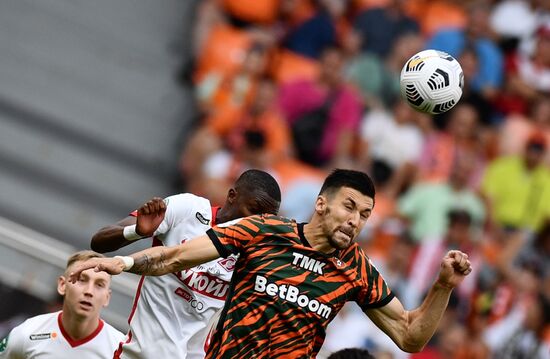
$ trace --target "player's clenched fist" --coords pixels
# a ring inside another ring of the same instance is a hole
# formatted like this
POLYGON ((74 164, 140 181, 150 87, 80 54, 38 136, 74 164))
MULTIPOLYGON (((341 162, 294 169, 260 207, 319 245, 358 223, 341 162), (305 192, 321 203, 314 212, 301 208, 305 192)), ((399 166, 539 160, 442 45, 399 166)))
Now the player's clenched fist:
POLYGON ((148 237, 152 236, 164 219, 165 213, 167 208, 166 203, 162 198, 155 197, 150 200, 141 206, 137 211, 138 214, 136 224, 136 233, 143 237, 148 237))
POLYGON ((468 275, 473 270, 467 254, 457 250, 451 250, 446 254, 441 263, 441 269, 439 274, 438 283, 449 288, 453 288, 460 284, 467 274, 468 275))

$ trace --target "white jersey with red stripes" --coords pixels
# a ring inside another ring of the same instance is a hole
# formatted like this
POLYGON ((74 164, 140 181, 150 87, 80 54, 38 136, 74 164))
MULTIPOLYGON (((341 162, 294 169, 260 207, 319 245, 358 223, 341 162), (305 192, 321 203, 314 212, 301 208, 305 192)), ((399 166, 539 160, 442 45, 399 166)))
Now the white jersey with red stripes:
POLYGON ((86 358, 111 359, 120 341, 124 339, 125 335, 100 319, 97 328, 87 337, 77 340, 72 339, 67 333, 62 324, 62 312, 56 312, 37 316, 30 318, 12 330, 7 337, 0 342, 0 358, 13 359, 65 359, 86 358))
MULTIPOLYGON (((130 329, 126 339, 117 352, 115 358, 131 359, 140 358, 171 358, 186 359, 205 358, 205 342, 211 318, 222 308, 229 289, 229 285, 236 260, 235 256, 226 259, 221 258, 184 271, 159 277, 143 276, 140 281, 129 321, 130 329)), ((214 224, 217 208, 212 206, 207 199, 186 193, 173 196, 167 198, 167 208, 164 220, 155 233, 154 245, 175 246, 193 238, 204 234, 214 224)))

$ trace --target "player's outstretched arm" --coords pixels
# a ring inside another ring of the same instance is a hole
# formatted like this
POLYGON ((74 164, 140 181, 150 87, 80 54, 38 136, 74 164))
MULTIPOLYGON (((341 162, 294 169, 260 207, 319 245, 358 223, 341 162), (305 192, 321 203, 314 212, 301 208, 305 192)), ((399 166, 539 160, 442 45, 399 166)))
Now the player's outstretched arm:
POLYGON ((468 257, 465 253, 453 250, 448 252, 442 261, 439 276, 431 288, 420 307, 411 311, 406 311, 399 300, 395 298, 382 308, 372 309, 365 311, 370 319, 394 341, 405 352, 418 352, 422 350, 434 334, 445 311, 452 291, 472 270, 468 257))
POLYGON ((137 210, 138 217, 129 216, 115 224, 104 227, 94 234, 91 241, 91 249, 100 253, 112 252, 130 244, 137 240, 152 236, 163 220, 166 209, 165 201, 161 198, 155 197, 145 203, 137 210))
POLYGON ((115 275, 119 274, 124 271, 142 275, 154 276, 158 276, 194 267, 198 265, 220 257, 219 253, 214 245, 207 235, 202 235, 177 246, 169 247, 160 246, 151 248, 138 252, 127 257, 123 257, 117 256, 113 258, 95 258, 85 261, 76 264, 68 279, 74 283, 79 277, 81 272, 88 269, 93 269, 96 271, 104 271, 110 274, 115 275))

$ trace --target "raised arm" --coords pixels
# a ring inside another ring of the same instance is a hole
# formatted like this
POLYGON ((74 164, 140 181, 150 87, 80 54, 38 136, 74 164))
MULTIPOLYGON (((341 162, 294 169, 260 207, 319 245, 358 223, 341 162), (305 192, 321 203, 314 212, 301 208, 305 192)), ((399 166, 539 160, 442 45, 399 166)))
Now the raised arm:
POLYGON ((106 226, 102 228, 93 235, 90 245, 91 249, 99 253, 103 253, 115 251, 132 243, 133 241, 125 238, 123 234, 124 227, 131 226, 136 224, 136 217, 129 216, 116 223, 106 226))
POLYGON ((133 216, 129 216, 122 220, 114 224, 102 228, 93 235, 91 242, 91 249, 99 253, 112 252, 130 244, 140 239, 152 236, 164 218, 164 214, 166 210, 166 204, 162 198, 155 197, 142 205, 137 211, 138 217, 133 216))
POLYGON ((202 235, 177 246, 169 247, 160 246, 149 248, 126 257, 117 256, 113 258, 95 258, 76 264, 69 277, 70 282, 75 282, 79 277, 81 272, 87 269, 93 268, 97 271, 104 271, 110 274, 115 275, 125 271, 141 275, 154 276, 158 276, 191 268, 203 263, 216 259, 220 256, 215 246, 207 235, 202 235))
POLYGON ((401 350, 408 352, 420 352, 434 334, 445 311, 453 288, 457 286, 472 270, 468 257, 465 253, 453 250, 448 252, 442 261, 439 276, 431 288, 423 302, 416 310, 406 311, 398 299, 394 298, 384 307, 373 309, 369 309, 365 311, 371 320, 395 342, 401 350))

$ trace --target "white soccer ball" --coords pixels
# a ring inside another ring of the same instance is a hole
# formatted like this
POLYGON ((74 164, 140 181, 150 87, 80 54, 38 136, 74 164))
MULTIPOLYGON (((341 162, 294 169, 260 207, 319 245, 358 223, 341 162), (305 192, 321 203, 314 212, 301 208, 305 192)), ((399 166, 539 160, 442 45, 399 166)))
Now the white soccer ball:
POLYGON ((412 56, 405 64, 401 72, 400 81, 401 93, 406 102, 416 110, 432 114, 439 114, 447 111, 457 104, 462 95, 462 91, 464 83, 464 77, 462 69, 457 60, 450 55, 444 52, 436 50, 424 50, 412 56))

